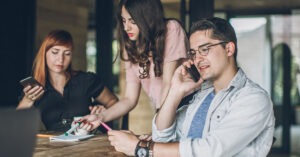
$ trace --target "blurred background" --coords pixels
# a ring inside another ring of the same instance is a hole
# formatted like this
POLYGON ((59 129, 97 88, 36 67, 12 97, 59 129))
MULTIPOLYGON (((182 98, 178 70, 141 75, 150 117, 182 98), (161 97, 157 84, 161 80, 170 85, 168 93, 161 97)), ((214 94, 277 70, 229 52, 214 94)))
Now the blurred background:
MULTIPOLYGON (((200 18, 214 16, 225 18, 234 26, 238 37, 238 63, 244 70, 250 78, 258 83, 269 92, 273 100, 276 119, 276 128, 275 133, 276 141, 273 146, 270 156, 300 156, 300 98, 299 94, 300 82, 300 72, 299 68, 300 60, 300 8, 300 0, 179 0, 162 0, 166 17, 176 18, 181 21, 187 32, 192 22, 200 18)), ((122 97, 124 90, 124 67, 117 56, 117 46, 115 28, 115 18, 116 6, 120 0, 8 0, 0 2, 0 17, 1 22, 0 29, 0 49, 1 81, 0 108, 16 107, 18 103, 18 97, 22 91, 22 86, 18 83, 21 79, 31 75, 31 68, 34 57, 42 40, 48 32, 54 29, 64 29, 69 31, 73 36, 75 43, 75 49, 73 57, 73 67, 78 70, 95 72, 100 75, 109 88, 122 97)), ((151 121, 154 111, 150 106, 148 98, 142 93, 138 106, 128 115, 115 122, 120 128, 129 129, 138 134, 151 133, 151 121)))

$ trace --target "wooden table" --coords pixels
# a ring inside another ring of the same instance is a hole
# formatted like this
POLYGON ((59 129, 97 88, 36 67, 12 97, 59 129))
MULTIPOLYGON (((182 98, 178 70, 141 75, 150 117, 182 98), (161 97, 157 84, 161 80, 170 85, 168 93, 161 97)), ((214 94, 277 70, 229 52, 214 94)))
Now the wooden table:
POLYGON ((116 151, 115 150, 110 144, 108 140, 106 135, 97 135, 89 139, 83 141, 75 142, 55 142, 51 141, 50 143, 49 137, 43 137, 39 136, 42 134, 39 134, 37 138, 37 142, 33 156, 34 157, 70 157, 68 156, 77 157, 126 157, 126 155, 116 151))

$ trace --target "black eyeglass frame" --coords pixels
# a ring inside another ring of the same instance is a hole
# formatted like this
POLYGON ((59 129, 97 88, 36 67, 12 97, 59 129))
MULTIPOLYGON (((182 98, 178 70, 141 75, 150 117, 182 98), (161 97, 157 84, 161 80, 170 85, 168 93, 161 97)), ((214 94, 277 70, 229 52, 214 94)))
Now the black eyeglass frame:
POLYGON ((196 53, 197 51, 199 55, 203 56, 207 56, 211 47, 216 46, 222 44, 226 44, 230 42, 227 41, 223 41, 213 44, 211 44, 207 46, 206 45, 202 45, 198 46, 198 50, 196 50, 190 49, 188 52, 188 56, 189 58, 194 60, 196 55, 196 53), (206 48, 202 48, 204 47, 206 46, 206 48), (202 50, 204 49, 205 51, 202 50))

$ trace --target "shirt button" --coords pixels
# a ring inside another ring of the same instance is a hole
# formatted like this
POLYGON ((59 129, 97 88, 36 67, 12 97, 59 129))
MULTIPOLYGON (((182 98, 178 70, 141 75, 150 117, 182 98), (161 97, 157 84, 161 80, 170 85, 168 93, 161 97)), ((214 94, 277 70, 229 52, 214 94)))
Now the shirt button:
POLYGON ((67 120, 66 119, 62 119, 62 124, 65 125, 67 124, 67 120))

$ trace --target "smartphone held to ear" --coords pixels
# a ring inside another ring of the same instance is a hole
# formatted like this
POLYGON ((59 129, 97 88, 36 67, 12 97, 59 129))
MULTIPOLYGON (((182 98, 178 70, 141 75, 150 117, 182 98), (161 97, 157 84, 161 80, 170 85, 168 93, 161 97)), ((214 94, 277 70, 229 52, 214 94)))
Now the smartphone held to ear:
POLYGON ((186 71, 187 71, 195 82, 197 82, 200 78, 200 74, 197 69, 195 65, 193 63, 190 68, 189 68, 185 66, 186 71))
POLYGON ((32 88, 36 86, 42 86, 45 91, 45 87, 44 89, 43 85, 41 85, 38 81, 33 78, 33 77, 30 76, 24 79, 20 80, 20 84, 24 86, 25 87, 29 86, 29 84, 32 88))

